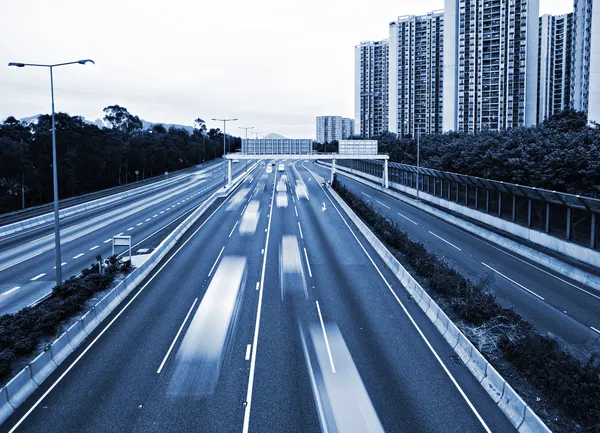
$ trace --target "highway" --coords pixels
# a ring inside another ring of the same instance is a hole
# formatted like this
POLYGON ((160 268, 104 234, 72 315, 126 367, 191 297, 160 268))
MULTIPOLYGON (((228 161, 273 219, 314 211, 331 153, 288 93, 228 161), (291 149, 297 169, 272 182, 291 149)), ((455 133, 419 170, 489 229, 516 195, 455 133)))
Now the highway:
MULTIPOLYGON (((445 222, 440 219, 340 173, 339 178, 350 190, 372 204, 376 210, 398 224, 400 228, 407 232, 411 239, 423 243, 427 250, 439 256, 462 274, 475 281, 482 281, 503 305, 511 307, 543 333, 548 333, 584 359, 593 353, 600 354, 600 293, 590 288, 529 261, 445 222)), ((314 164, 303 164, 327 179, 331 176, 329 168, 314 164)))
POLYGON ((450 432, 514 432, 514 428, 465 366, 452 362, 454 353, 351 222, 336 207, 325 190, 300 163, 288 164, 283 172, 266 173, 262 165, 227 199, 216 202, 140 285, 1 427, 0 432, 248 432, 450 432))
MULTIPOLYGON (((162 182, 160 187, 87 211, 61 219, 61 249, 64 279, 77 275, 83 269, 94 263, 97 254, 105 258, 112 254, 112 237, 119 234, 132 236, 133 253, 145 247, 150 251, 188 214, 224 183, 227 165, 220 161, 201 165, 197 171, 184 174, 162 182)), ((54 225, 51 223, 0 238, 0 315, 14 312, 38 300, 50 292, 55 283, 54 225)), ((234 170, 237 174, 245 168, 245 164, 235 164, 234 170)))

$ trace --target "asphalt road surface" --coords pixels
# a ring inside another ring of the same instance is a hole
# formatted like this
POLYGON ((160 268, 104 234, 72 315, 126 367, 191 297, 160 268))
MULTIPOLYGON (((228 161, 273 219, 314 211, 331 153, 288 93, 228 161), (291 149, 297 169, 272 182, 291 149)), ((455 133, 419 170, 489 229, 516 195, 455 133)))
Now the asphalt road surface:
POLYGON ((464 365, 456 365, 450 357, 455 354, 347 217, 340 213, 326 191, 301 164, 285 164, 285 171, 267 174, 261 166, 227 199, 216 202, 142 283, 1 427, 0 431, 47 432, 347 432, 507 432, 515 430, 464 365))

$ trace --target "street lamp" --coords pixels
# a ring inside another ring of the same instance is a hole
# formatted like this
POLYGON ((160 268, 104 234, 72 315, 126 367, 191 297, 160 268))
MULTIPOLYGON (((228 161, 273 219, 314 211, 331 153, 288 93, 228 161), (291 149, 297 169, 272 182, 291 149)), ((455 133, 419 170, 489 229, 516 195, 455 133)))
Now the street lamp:
MULTIPOLYGON (((254 129, 254 127, 239 127, 239 129, 244 129, 245 131, 245 138, 246 142, 247 142, 248 137, 248 130, 250 129, 254 129)), ((246 173, 247 171, 248 159, 247 161, 246 159, 246 173)))
POLYGON ((55 124, 54 97, 53 78, 53 69, 57 67, 75 64, 88 65, 92 65, 96 63, 90 59, 86 59, 77 61, 55 64, 35 64, 11 62, 7 65, 11 68, 22 68, 26 66, 35 67, 42 67, 50 69, 51 98, 52 104, 52 148, 53 182, 54 208, 55 232, 55 248, 56 270, 56 285, 60 285, 62 282, 61 256, 60 241, 59 209, 58 198, 57 163, 56 141, 55 124))
POLYGON ((223 156, 225 156, 226 152, 226 128, 226 122, 231 121, 235 121, 239 120, 237 118, 227 119, 219 119, 213 118, 210 120, 217 121, 223 121, 224 129, 223 127, 224 141, 224 151, 223 156))

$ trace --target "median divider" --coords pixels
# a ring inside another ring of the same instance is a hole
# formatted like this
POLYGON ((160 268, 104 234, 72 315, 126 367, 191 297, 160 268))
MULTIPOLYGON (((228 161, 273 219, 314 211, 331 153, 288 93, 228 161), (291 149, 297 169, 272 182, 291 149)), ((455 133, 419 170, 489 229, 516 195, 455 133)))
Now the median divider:
POLYGON ((69 354, 73 352, 73 347, 70 345, 68 336, 65 331, 59 338, 54 341, 50 347, 51 355, 53 360, 57 365, 61 363, 69 354))
POLYGON ((34 382, 31 371, 31 367, 28 365, 23 369, 5 386, 8 397, 8 401, 12 406, 15 409, 32 393, 37 389, 38 385, 34 382))
POLYGON ((395 275, 398 280, 418 304, 421 309, 475 377, 494 401, 520 433, 551 433, 544 423, 503 378, 439 307, 436 303, 379 239, 333 189, 329 188, 329 193, 395 275))
POLYGON ((57 365, 53 360, 51 352, 48 348, 32 361, 30 365, 31 371, 31 375, 33 380, 38 386, 53 372, 57 365))
POLYGON ((63 334, 50 345, 49 349, 44 351, 0 390, 0 425, 4 422, 13 411, 29 397, 35 390, 94 330, 146 277, 160 262, 184 234, 206 211, 218 198, 226 197, 241 184, 246 177, 259 165, 255 163, 249 170, 236 178, 229 187, 222 187, 214 193, 169 234, 153 252, 150 258, 142 265, 134 270, 78 320, 63 334))

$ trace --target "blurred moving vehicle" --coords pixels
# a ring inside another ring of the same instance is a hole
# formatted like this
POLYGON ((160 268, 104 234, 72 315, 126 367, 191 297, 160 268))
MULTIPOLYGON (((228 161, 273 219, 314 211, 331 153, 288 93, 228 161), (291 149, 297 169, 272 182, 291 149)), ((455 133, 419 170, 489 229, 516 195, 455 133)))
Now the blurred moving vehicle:
POLYGON ((273 169, 271 165, 268 165, 266 168, 266 173, 271 174, 273 171, 273 169))
POLYGON ((285 165, 283 163, 279 163, 278 166, 278 170, 279 172, 283 172, 285 169, 285 165))

